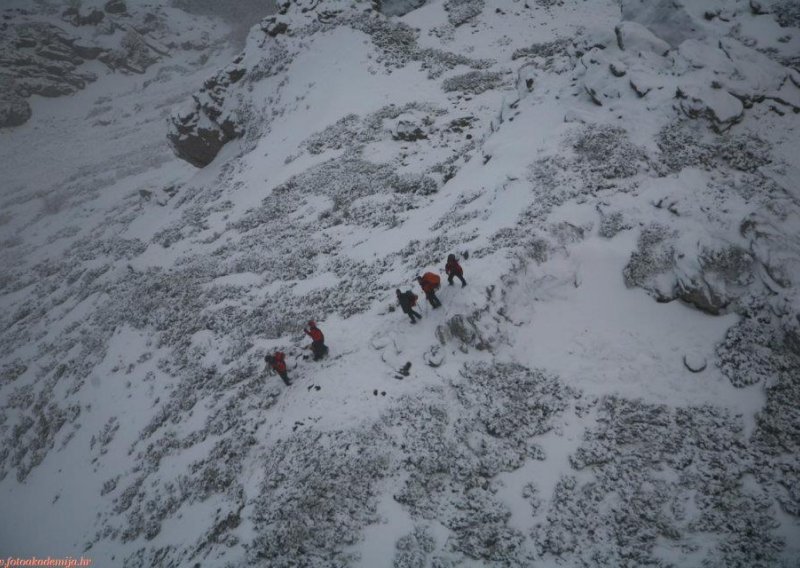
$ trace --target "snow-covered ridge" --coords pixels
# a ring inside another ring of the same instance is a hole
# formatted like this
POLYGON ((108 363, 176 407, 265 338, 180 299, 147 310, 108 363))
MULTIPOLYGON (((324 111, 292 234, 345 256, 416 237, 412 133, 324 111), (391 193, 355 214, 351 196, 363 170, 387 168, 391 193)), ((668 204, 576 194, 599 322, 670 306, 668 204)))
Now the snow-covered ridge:
MULTIPOLYGON (((3 526, 0 537, 33 554, 43 543, 25 529, 37 522, 68 551, 123 565, 397 566, 789 565, 797 557, 800 330, 800 189, 798 185, 798 19, 790 1, 615 2, 479 0, 386 3, 315 1, 278 3, 279 12, 253 29, 243 50, 186 94, 199 71, 176 72, 157 61, 131 93, 103 101, 111 125, 96 125, 97 152, 63 181, 69 193, 36 192, 43 175, 9 170, 12 189, 3 194, 0 341, 0 501, 25 512, 17 527, 3 526), (443 286, 441 310, 422 306, 423 319, 413 327, 394 306, 394 290, 412 288, 415 273, 441 270, 448 253, 460 256, 469 286, 443 286), (313 317, 326 333, 332 356, 319 364, 304 359, 302 324, 313 317), (289 354, 292 388, 262 373, 264 355, 278 348, 289 354), (138 95, 153 103, 126 118, 115 110, 138 95), (123 158, 114 140, 142 142, 158 138, 123 158), (170 145, 193 168, 169 155, 162 126, 166 118, 170 145), (409 377, 396 372, 410 361, 409 377)), ((46 125, 34 112, 29 125, 1 133, 5 163, 33 164, 11 146, 46 125)))

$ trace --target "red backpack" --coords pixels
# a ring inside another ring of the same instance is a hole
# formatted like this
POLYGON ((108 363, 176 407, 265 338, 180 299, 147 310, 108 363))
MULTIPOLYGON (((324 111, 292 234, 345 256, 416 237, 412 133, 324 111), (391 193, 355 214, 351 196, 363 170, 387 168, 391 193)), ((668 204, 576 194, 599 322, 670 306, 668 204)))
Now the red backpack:
POLYGON ((276 351, 273 357, 276 362, 284 362, 285 360, 285 355, 284 353, 280 351, 276 351))

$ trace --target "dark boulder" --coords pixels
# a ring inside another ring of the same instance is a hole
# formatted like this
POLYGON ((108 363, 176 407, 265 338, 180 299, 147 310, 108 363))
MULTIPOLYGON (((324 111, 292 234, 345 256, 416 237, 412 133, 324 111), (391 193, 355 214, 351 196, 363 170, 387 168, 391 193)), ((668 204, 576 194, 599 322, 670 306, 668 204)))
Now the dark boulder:
POLYGON ((221 149, 231 138, 225 133, 221 127, 207 117, 201 109, 197 108, 191 112, 173 115, 170 120, 170 129, 168 135, 168 140, 176 155, 180 158, 199 168, 203 167, 211 163, 221 149))
POLYGON ((12 93, 9 93, 0 97, 0 128, 19 126, 25 123, 31 117, 31 108, 27 102, 21 97, 17 96, 12 93))
POLYGON ((127 12, 127 8, 126 3, 122 0, 109 0, 105 3, 104 8, 105 12, 112 14, 121 14, 127 12))

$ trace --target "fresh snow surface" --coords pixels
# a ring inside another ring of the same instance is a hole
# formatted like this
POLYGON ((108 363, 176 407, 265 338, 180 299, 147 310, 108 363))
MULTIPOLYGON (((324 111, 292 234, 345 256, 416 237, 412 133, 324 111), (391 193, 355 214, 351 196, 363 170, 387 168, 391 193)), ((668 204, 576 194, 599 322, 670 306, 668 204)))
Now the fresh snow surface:
MULTIPOLYGON (((0 510, 0 557, 89 556, 97 566, 348 566, 397 568, 467 566, 796 566, 800 540, 800 169, 800 13, 791 1, 438 0, 384 2, 383 14, 369 1, 290 0, 250 30, 241 52, 244 2, 219 11, 210 3, 157 5, 131 0, 117 22, 157 22, 141 36, 166 48, 142 73, 114 71, 93 59, 75 69, 98 77, 70 96, 26 98, 33 112, 23 125, 0 129, 0 510), (303 326, 316 319, 331 350, 324 362, 310 361, 303 326), (441 309, 429 307, 413 276, 430 270, 442 275, 441 309), (422 319, 413 326, 396 306, 395 289, 416 291, 422 319), (287 354, 290 388, 264 369, 264 355, 279 349, 287 354), (443 267, 449 253, 459 256, 468 284, 448 286, 443 267), (199 169, 178 157, 209 161, 199 169)), ((121 31, 65 21, 61 4, 15 2, 3 6, 5 22, 51 24, 92 45, 115 46, 121 31)), ((3 42, 3 73, 14 73, 14 51, 40 48, 3 42)), ((82 14, 106 4, 85 1, 82 14)))

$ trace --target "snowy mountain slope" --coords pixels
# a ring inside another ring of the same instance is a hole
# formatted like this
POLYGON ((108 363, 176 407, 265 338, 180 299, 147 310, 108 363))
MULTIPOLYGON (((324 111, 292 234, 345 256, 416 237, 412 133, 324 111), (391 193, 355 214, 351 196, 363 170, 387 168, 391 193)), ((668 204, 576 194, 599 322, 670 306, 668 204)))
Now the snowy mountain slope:
POLYGON ((797 72, 798 26, 791 3, 730 2, 492 2, 447 0, 388 19, 368 3, 286 2, 250 34, 245 49, 224 67, 219 58, 182 76, 153 68, 140 78, 98 82, 54 106, 40 100, 28 125, 0 133, 10 190, 4 190, 2 304, 2 504, 26 513, 0 532, 17 554, 40 554, 44 546, 120 565, 262 565, 267 566, 792 565, 798 555, 798 300, 797 72), (442 286, 442 310, 422 307, 423 319, 413 328, 394 306, 394 288, 412 288, 414 274, 441 268, 450 251, 461 256, 469 286, 442 286), (302 359, 302 325, 314 317, 327 335, 332 357, 319 364, 302 359), (291 388, 262 373, 264 354, 278 347, 290 355, 291 388), (80 119, 102 90, 113 124, 88 126, 80 119), (197 171, 165 154, 165 129, 153 127, 179 99, 186 102, 169 117, 168 138, 179 157, 204 168, 197 171), (184 95, 212 68, 219 68, 190 99, 184 95), (66 149, 56 130, 79 128, 66 149), (397 369, 411 361, 411 376, 397 380, 397 369))

